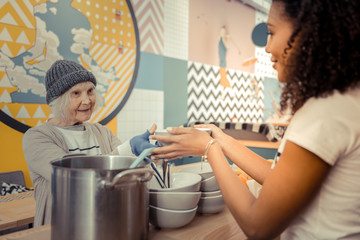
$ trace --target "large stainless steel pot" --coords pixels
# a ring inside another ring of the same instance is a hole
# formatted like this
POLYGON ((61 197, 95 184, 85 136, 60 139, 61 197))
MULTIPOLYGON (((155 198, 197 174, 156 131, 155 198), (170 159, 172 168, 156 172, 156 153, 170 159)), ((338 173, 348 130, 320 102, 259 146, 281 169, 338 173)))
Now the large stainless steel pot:
POLYGON ((111 156, 70 156, 51 162, 53 168, 52 177, 52 194, 53 198, 51 228, 51 240, 123 240, 148 239, 148 193, 146 182, 150 180, 153 174, 151 170, 145 167, 140 167, 133 169, 128 168, 135 158, 131 157, 111 156))

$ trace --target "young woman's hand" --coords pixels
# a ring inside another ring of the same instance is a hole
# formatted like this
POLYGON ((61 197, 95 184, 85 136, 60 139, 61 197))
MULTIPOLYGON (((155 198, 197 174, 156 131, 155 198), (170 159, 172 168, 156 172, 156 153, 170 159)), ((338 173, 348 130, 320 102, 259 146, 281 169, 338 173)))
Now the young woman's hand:
POLYGON ((201 156, 204 152, 205 148, 207 144, 212 138, 207 132, 199 130, 195 128, 189 127, 173 127, 166 130, 173 135, 168 136, 161 135, 153 135, 149 138, 162 142, 170 144, 168 145, 154 149, 151 153, 153 160, 158 159, 163 159, 168 160, 190 156, 201 156))

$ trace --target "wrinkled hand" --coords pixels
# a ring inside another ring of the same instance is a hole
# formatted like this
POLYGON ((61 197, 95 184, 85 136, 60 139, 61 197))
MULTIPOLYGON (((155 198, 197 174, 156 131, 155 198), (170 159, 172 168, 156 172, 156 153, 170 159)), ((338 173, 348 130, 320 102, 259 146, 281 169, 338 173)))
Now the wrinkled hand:
POLYGON ((169 160, 189 156, 201 156, 204 152, 205 148, 207 144, 212 138, 207 132, 199 130, 195 128, 191 127, 176 127, 172 128, 168 128, 167 131, 173 135, 168 136, 162 135, 153 135, 149 138, 159 141, 168 143, 171 145, 168 145, 154 149, 151 153, 152 155, 151 157, 153 160, 158 159, 162 159, 169 160))
POLYGON ((130 140, 130 144, 133 154, 136 154, 134 155, 139 156, 142 152, 144 150, 148 148, 158 147, 158 145, 154 145, 150 143, 149 138, 149 136, 153 134, 155 131, 157 126, 155 125, 157 124, 153 124, 153 126, 144 133, 136 136, 131 139, 130 140))

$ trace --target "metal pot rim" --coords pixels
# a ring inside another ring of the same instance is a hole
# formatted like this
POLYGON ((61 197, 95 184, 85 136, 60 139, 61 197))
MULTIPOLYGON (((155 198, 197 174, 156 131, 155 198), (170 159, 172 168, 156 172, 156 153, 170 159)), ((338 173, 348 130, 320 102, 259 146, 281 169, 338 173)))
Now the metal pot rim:
MULTIPOLYGON (((130 169, 127 167, 109 169, 90 167, 84 168, 80 168, 65 166, 60 166, 55 164, 65 160, 73 158, 78 158, 82 159, 91 158, 130 158, 134 160, 137 158, 133 156, 129 156, 109 155, 96 155, 76 154, 69 154, 60 158, 50 161, 50 163, 53 168, 72 171, 77 172, 109 172, 117 171, 115 172, 122 171, 130 169)), ((146 166, 139 166, 135 168, 143 168, 146 166)))

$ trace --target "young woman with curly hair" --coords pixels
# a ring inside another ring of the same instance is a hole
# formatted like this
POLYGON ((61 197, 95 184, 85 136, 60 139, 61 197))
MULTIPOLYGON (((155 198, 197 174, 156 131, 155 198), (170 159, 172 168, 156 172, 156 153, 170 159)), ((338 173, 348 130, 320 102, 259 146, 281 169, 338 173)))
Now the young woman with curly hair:
POLYGON ((202 156, 207 148, 207 155, 228 208, 245 234, 251 239, 271 239, 281 235, 281 240, 288 239, 360 239, 360 75, 360 0, 273 0, 267 23, 269 35, 266 51, 271 53, 271 60, 278 73, 278 79, 283 85, 281 104, 283 110, 287 108, 292 110, 293 116, 280 145, 276 159, 272 164, 248 149, 213 125, 199 125, 192 128, 171 128, 167 130, 175 136, 155 136, 151 138, 173 144, 152 150, 153 158, 173 159, 185 156, 202 156), (259 195, 256 199, 232 170, 225 156, 263 186, 259 195), (211 136, 196 127, 206 127, 212 130, 211 136))

